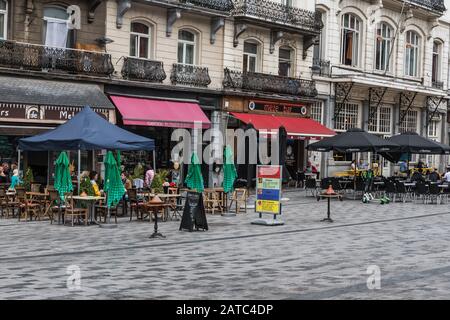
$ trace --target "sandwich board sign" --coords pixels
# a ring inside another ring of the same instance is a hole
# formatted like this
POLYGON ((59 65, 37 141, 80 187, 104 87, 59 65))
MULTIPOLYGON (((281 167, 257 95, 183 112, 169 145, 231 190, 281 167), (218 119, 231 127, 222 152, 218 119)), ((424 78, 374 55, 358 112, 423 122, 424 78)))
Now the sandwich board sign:
POLYGON ((253 221, 252 224, 267 225, 273 226, 276 225, 282 225, 285 223, 276 217, 281 216, 282 210, 281 198, 282 182, 282 166, 259 165, 257 166, 256 183, 256 196, 255 211, 259 214, 259 218, 253 221), (272 219, 263 219, 263 214, 272 216, 272 219))

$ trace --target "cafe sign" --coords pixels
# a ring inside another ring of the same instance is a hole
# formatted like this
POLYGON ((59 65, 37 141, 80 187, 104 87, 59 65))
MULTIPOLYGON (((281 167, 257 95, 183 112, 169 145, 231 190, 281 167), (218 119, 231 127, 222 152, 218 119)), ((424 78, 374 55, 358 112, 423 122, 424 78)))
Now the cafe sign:
POLYGON ((256 203, 256 212, 277 215, 281 214, 281 197, 282 175, 281 166, 259 165, 261 166, 257 166, 257 180, 256 203))
MULTIPOLYGON (((47 106, 41 105, 30 105, 7 103, 0 103, 0 121, 4 121, 23 120, 40 122, 43 121, 55 121, 64 122, 73 118, 76 114, 82 110, 82 107, 47 106)), ((94 111, 105 119, 108 119, 108 110, 104 109, 94 109, 94 111)))
POLYGON ((308 112, 307 106, 301 104, 297 104, 281 103, 275 102, 253 101, 249 101, 248 106, 249 111, 262 111, 269 112, 273 114, 281 113, 284 114, 293 114, 298 115, 307 116, 308 112))

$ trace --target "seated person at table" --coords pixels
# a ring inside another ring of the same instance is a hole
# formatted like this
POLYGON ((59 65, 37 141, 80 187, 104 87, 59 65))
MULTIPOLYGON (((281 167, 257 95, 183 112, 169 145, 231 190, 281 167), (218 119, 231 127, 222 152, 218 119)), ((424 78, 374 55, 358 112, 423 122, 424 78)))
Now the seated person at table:
POLYGON ((367 170, 368 168, 368 164, 362 159, 360 159, 358 167, 358 169, 363 170, 367 170))
POLYGON ((423 171, 422 169, 426 168, 426 166, 423 160, 421 159, 420 159, 416 166, 416 167, 418 170, 418 172, 422 173, 423 171))
POLYGON ((129 178, 129 174, 125 172, 122 172, 121 177, 122 182, 126 190, 132 189, 133 188, 131 180, 129 178))
POLYGON ((443 178, 444 182, 449 183, 450 183, 450 167, 447 167, 447 171, 443 178))
POLYGON ((429 181, 434 182, 438 182, 441 178, 439 174, 436 170, 436 169, 433 168, 429 174, 428 177, 429 181))
POLYGON ((425 180, 422 174, 418 172, 414 172, 411 178, 411 182, 424 182, 425 180))
POLYGON ((317 168, 313 165, 312 164, 309 160, 308 162, 305 170, 305 173, 314 173, 314 174, 318 173, 318 172, 317 168))
POLYGON ((354 159, 351 163, 351 167, 350 165, 352 171, 355 171, 356 169, 356 162, 354 159))
POLYGON ((3 166, 0 166, 0 183, 8 183, 8 178, 10 178, 6 176, 8 175, 5 175, 3 166))
POLYGON ((406 161, 402 161, 398 164, 400 164, 400 172, 403 173, 408 173, 408 165, 406 161))
POLYGON ((11 179, 11 184, 9 188, 10 190, 14 190, 17 186, 21 184, 22 182, 19 176, 19 172, 18 169, 14 169, 12 178, 11 179))
POLYGON ((99 187, 97 183, 98 177, 98 173, 96 171, 92 171, 91 173, 90 171, 90 175, 89 177, 91 182, 92 188, 93 186, 94 193, 96 197, 100 197, 101 195, 101 193, 99 187))

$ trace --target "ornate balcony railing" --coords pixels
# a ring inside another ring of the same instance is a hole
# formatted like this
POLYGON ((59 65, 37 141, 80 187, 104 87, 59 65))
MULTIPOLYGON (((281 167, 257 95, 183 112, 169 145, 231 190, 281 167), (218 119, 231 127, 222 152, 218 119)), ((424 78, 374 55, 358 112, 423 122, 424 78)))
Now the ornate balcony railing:
POLYGON ((414 3, 420 6, 423 6, 429 9, 430 10, 437 11, 442 13, 446 10, 444 2, 444 0, 410 0, 410 2, 414 3))
POLYGON ((123 57, 124 60, 121 72, 123 79, 134 80, 152 82, 157 82, 161 83, 167 78, 166 74, 164 70, 163 62, 132 57, 123 57))
POLYGON ((233 8, 233 4, 232 0, 177 0, 181 3, 186 4, 192 4, 192 5, 204 8, 216 10, 221 11, 231 11, 233 8))
POLYGON ((175 84, 188 85, 198 87, 207 87, 211 82, 208 69, 207 67, 203 67, 191 65, 179 64, 174 63, 170 78, 173 85, 177 85, 175 84))
POLYGON ((237 89, 269 93, 273 93, 295 95, 301 96, 314 97, 318 94, 315 83, 314 81, 305 80, 301 79, 267 74, 259 73, 234 71, 227 68, 224 71, 224 77, 223 86, 227 89, 237 89))
POLYGON ((233 12, 233 16, 238 17, 254 17, 260 20, 268 21, 274 23, 288 25, 292 27, 317 33, 322 29, 323 25, 320 14, 319 12, 310 11, 267 0, 236 0, 233 12))
POLYGON ((315 74, 322 76, 330 76, 330 61, 319 59, 314 58, 313 60, 312 73, 315 74))
POLYGON ((43 46, 4 40, 0 40, 0 66, 10 68, 41 71, 43 70, 100 76, 109 76, 115 71, 111 61, 111 56, 108 54, 97 52, 72 49, 47 47, 43 46))

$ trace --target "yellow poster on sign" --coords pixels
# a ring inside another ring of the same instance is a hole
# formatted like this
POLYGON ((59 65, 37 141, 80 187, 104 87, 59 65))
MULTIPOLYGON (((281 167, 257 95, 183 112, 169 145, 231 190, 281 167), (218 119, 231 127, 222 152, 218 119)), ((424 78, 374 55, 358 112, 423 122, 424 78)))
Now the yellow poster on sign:
POLYGON ((256 204, 256 211, 259 212, 269 213, 275 214, 279 214, 280 212, 280 202, 278 201, 258 200, 256 204))

